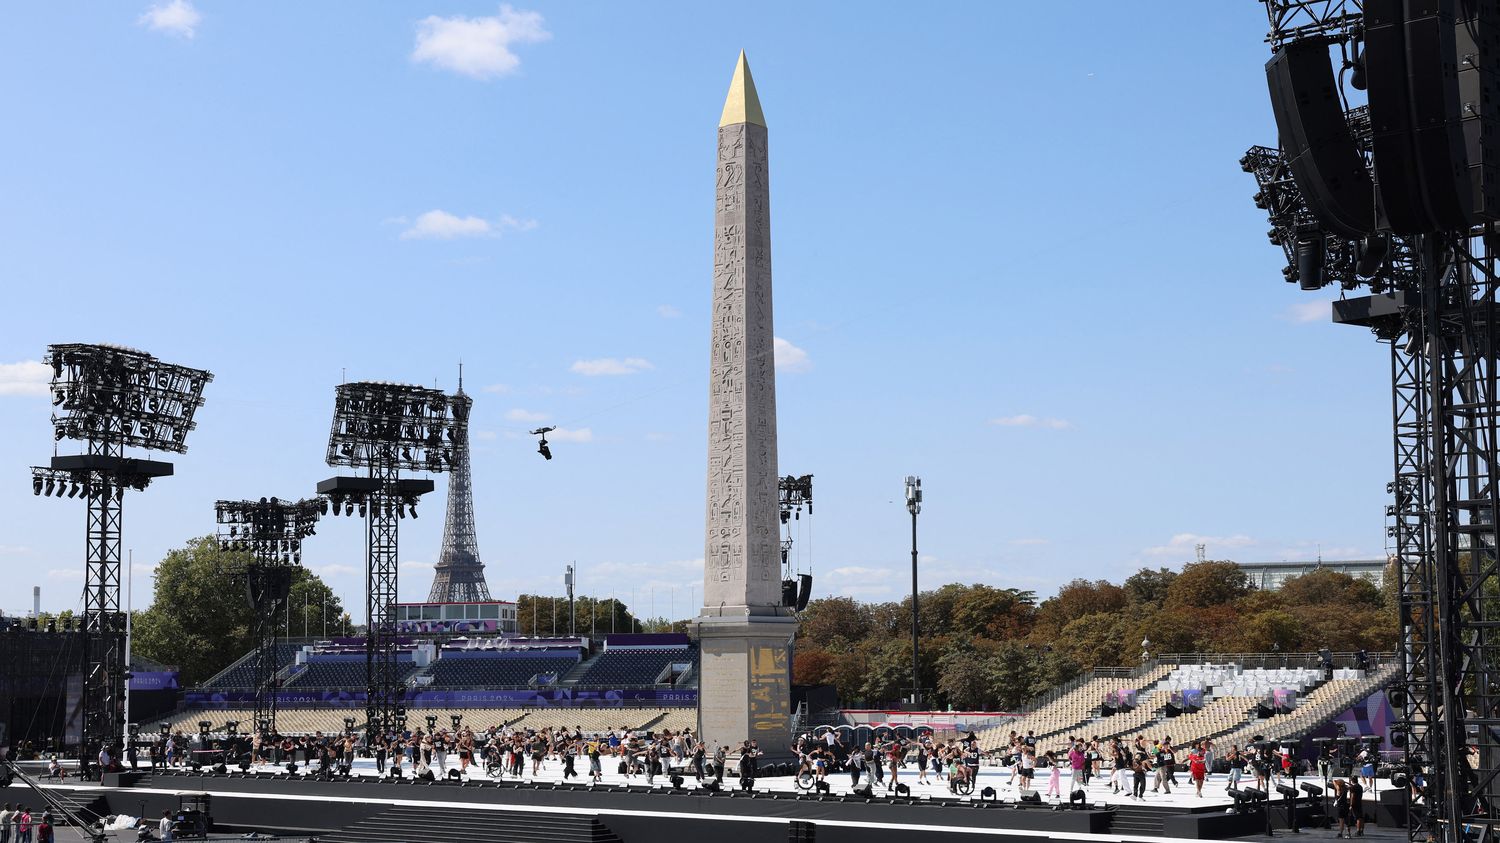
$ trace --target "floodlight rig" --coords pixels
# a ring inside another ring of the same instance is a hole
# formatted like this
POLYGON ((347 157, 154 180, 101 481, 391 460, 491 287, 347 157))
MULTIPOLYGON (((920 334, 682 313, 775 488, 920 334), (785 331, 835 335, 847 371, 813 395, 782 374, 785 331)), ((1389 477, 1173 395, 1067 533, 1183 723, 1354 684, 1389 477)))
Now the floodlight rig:
POLYGON ((1413 4, 1390 0, 1261 0, 1267 10, 1272 61, 1266 65, 1281 148, 1253 146, 1239 163, 1258 183, 1254 201, 1270 218, 1269 238, 1287 257, 1282 277, 1310 291, 1337 283, 1344 292, 1330 309, 1334 323, 1364 327, 1390 346, 1394 466, 1387 514, 1388 552, 1398 579, 1402 674, 1393 691, 1395 734, 1403 735, 1406 768, 1423 770, 1429 797, 1411 805, 1407 819, 1410 840, 1459 840, 1467 823, 1488 821, 1500 806, 1500 683, 1493 680, 1500 662, 1500 596, 1491 586, 1500 573, 1494 513, 1500 510, 1500 258, 1498 157, 1489 141, 1497 125, 1500 7, 1491 0, 1413 4), (1348 87, 1369 91, 1365 105, 1347 109, 1346 70, 1348 87), (1374 215, 1353 226, 1350 210, 1374 215))
POLYGON ((812 514, 812 474, 798 476, 788 475, 778 479, 779 517, 786 533, 780 543, 781 558, 783 565, 783 604, 795 612, 800 612, 805 609, 810 599, 812 580, 811 572, 793 571, 790 561, 790 551, 793 545, 790 522, 800 519, 804 506, 808 515, 812 514))
POLYGON ((32 467, 33 493, 73 497, 82 494, 87 504, 83 630, 87 663, 84 684, 81 758, 88 758, 101 746, 125 739, 124 709, 128 668, 125 651, 125 617, 120 608, 122 507, 125 489, 143 491, 154 478, 172 476, 173 466, 168 462, 124 457, 126 446, 185 454, 187 433, 195 427, 193 416, 203 402, 202 391, 213 376, 208 371, 164 363, 144 352, 112 345, 67 343, 50 345, 44 361, 51 366, 52 421, 55 441, 70 439, 86 442, 86 454, 53 457, 48 467, 32 467))
POLYGON ((411 385, 382 382, 345 383, 336 388, 335 410, 326 459, 329 465, 368 468, 368 477, 337 476, 318 483, 317 490, 326 508, 334 514, 352 515, 356 510, 366 519, 367 535, 366 651, 367 667, 366 735, 372 740, 396 728, 404 686, 397 679, 395 656, 396 638, 395 603, 397 599, 398 523, 409 514, 415 519, 418 499, 435 488, 431 479, 399 479, 400 470, 443 472, 453 467, 456 430, 451 397, 438 390, 411 385))
POLYGON ((273 497, 238 501, 219 500, 215 505, 219 544, 222 550, 247 553, 252 559, 238 572, 246 585, 248 599, 253 611, 253 637, 256 643, 254 716, 252 720, 257 730, 268 735, 275 734, 276 700, 275 675, 279 666, 275 657, 276 623, 285 608, 295 567, 301 565, 302 540, 313 534, 324 502, 318 499, 289 502, 273 497))

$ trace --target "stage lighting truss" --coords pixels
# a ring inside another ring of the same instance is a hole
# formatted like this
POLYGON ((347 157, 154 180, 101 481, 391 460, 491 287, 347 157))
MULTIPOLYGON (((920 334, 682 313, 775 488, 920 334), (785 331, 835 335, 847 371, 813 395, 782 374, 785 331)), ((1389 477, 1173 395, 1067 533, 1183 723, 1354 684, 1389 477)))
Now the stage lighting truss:
POLYGON ((301 564, 302 539, 315 534, 315 525, 327 502, 319 499, 299 500, 294 503, 273 498, 266 499, 234 501, 220 500, 215 503, 216 519, 219 526, 218 540, 223 551, 248 551, 261 564, 301 564))
POLYGON ((355 467, 385 467, 419 471, 442 472, 452 465, 457 423, 452 412, 453 398, 438 390, 411 385, 380 382, 359 382, 339 385, 336 389, 335 411, 327 453, 327 464, 355 467))
POLYGON ((1350 40, 1363 29, 1363 3, 1359 0, 1264 0, 1271 29, 1264 40, 1274 48, 1288 42, 1310 38, 1321 38, 1333 41, 1350 40))
MULTIPOLYGON (((1255 178, 1258 189, 1254 197, 1255 206, 1266 211, 1270 225, 1267 236, 1271 243, 1284 251, 1287 262, 1281 273, 1288 283, 1299 283, 1298 247, 1323 249, 1323 278, 1347 291, 1366 286, 1374 295, 1420 288, 1420 275, 1413 238, 1389 234, 1376 235, 1359 240, 1344 238, 1324 231, 1307 206, 1281 150, 1263 146, 1250 147, 1240 163, 1243 170, 1255 178)), ((1346 114, 1357 144, 1368 154, 1371 133, 1367 109, 1360 107, 1346 114)))
POLYGON ((812 515, 812 485, 813 475, 809 474, 798 477, 789 475, 780 479, 778 483, 779 493, 779 510, 781 523, 786 524, 794 518, 799 519, 804 506, 808 514, 812 515))
POLYGON ((109 345, 85 344, 52 344, 44 361, 52 366, 53 427, 55 439, 106 440, 128 447, 185 453, 187 433, 195 427, 194 414, 203 402, 203 389, 213 376, 208 371, 165 363, 144 352, 109 345))

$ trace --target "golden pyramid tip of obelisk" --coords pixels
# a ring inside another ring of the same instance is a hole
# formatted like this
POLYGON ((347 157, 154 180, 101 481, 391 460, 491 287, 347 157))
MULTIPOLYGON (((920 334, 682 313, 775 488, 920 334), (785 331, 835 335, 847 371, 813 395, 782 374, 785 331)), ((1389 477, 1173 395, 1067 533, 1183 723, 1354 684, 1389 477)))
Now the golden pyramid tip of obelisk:
POLYGON ((766 123, 750 70, 743 49, 739 55, 721 117, 720 127, 741 123, 752 123, 765 127, 766 123))

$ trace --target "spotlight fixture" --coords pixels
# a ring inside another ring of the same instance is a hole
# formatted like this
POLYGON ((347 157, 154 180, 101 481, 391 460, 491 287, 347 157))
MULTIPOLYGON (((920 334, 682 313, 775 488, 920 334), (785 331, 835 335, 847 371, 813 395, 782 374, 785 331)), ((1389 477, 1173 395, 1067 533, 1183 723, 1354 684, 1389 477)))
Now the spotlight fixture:
POLYGON ((548 426, 540 428, 531 431, 531 434, 540 436, 538 451, 545 459, 550 461, 552 458, 552 454, 546 438, 546 434, 555 430, 557 426, 548 426))

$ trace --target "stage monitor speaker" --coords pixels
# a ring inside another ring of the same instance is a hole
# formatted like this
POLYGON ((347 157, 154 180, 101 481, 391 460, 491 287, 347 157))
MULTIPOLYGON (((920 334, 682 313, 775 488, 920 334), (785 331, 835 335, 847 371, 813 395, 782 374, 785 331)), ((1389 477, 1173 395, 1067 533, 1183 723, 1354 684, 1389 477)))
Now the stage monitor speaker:
POLYGON ((799 574, 798 579, 799 586, 795 603, 795 607, 796 611, 800 612, 805 610, 811 598, 812 578, 812 574, 799 574))
POLYGON ((1041 795, 1036 790, 1022 789, 1019 794, 1018 802, 1023 803, 1042 803, 1041 795))
POLYGON ((1326 43, 1311 39, 1291 42, 1277 49, 1266 67, 1268 86, 1281 146, 1294 179, 1310 211, 1326 229, 1350 238, 1359 238, 1376 229, 1374 186, 1346 121, 1326 43))

